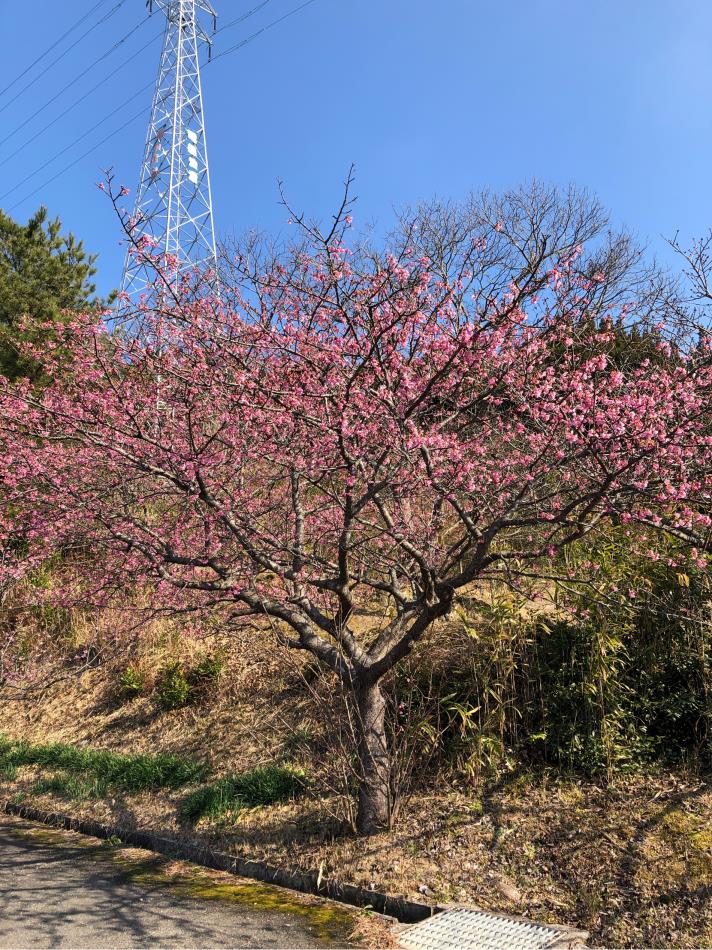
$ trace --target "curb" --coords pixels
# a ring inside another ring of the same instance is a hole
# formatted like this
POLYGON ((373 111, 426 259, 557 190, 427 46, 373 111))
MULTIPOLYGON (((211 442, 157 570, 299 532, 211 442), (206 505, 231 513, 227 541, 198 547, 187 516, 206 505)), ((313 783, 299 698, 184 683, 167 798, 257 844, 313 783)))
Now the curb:
POLYGON ((419 903, 326 878, 314 871, 291 871, 254 860, 248 860, 203 846, 160 835, 153 832, 121 827, 44 811, 28 806, 7 802, 0 806, 0 812, 53 827, 76 832, 104 840, 119 838, 122 843, 193 863, 303 893, 326 898, 359 908, 369 908, 405 924, 420 923, 444 908, 419 903))

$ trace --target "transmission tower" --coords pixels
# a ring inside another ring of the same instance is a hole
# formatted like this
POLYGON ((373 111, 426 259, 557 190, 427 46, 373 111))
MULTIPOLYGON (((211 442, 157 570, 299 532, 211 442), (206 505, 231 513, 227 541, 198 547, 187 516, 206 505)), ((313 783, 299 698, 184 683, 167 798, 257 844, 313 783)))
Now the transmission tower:
MULTIPOLYGON (((166 253, 175 264, 168 278, 176 283, 187 270, 216 270, 217 262, 208 156, 203 109, 199 54, 202 44, 211 49, 211 37, 201 26, 199 15, 204 12, 212 19, 212 33, 216 31, 217 14, 209 0, 147 0, 146 4, 152 14, 154 5, 165 13, 166 23, 161 57, 134 211, 134 237, 149 236, 156 244, 157 253, 166 253)), ((128 251, 126 259, 121 289, 134 300, 153 285, 155 274, 149 262, 128 251)))

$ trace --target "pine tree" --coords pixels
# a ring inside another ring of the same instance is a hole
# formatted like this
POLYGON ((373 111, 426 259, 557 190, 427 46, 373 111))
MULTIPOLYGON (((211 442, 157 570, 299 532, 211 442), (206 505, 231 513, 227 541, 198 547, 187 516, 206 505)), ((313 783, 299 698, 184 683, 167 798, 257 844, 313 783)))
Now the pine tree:
POLYGON ((49 220, 46 207, 42 207, 22 226, 0 209, 0 373, 12 378, 25 377, 38 381, 42 375, 41 364, 19 353, 19 344, 24 338, 40 344, 48 337, 47 321, 61 323, 71 311, 85 310, 101 305, 95 296, 95 285, 90 281, 95 273, 95 256, 86 254, 81 241, 77 241, 73 234, 63 235, 60 218, 49 220))

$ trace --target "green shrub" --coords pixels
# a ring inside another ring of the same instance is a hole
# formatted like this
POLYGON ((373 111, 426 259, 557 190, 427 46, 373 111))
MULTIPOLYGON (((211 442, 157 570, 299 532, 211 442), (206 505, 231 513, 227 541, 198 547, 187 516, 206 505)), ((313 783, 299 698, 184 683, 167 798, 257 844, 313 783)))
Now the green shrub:
POLYGON ((712 630, 709 623, 712 605, 709 574, 698 567, 682 572, 658 562, 649 579, 649 593, 637 618, 635 639, 631 652, 631 662, 625 676, 625 683, 635 698, 636 718, 648 737, 657 757, 670 762, 697 760, 707 766, 712 765, 712 630))
POLYGON ((424 645, 422 654, 401 664, 387 683, 391 697, 391 736, 394 750, 410 752, 419 763, 430 762, 442 775, 471 783, 536 765, 597 775, 629 771, 660 761, 710 767, 712 761, 712 584, 702 562, 657 533, 646 539, 614 527, 565 551, 551 573, 594 581, 577 586, 573 581, 558 586, 552 612, 534 614, 532 601, 506 591, 503 585, 493 588, 491 600, 464 596, 459 611, 461 636, 424 645), (643 556, 638 552, 652 548, 656 553, 643 556))
POLYGON ((218 653, 213 655, 206 656, 195 666, 190 670, 190 678, 195 685, 210 681, 218 680, 225 672, 225 660, 222 654, 218 653))
POLYGON ((144 692, 146 685, 146 680, 145 675, 134 667, 128 666, 122 673, 119 678, 119 689, 121 697, 126 700, 130 700, 136 698, 144 692))
POLYGON ((593 563, 597 585, 618 592, 603 602, 594 600, 584 591, 563 603, 585 619, 565 623, 539 642, 542 669, 541 704, 545 712, 544 729, 550 755, 584 771, 615 771, 642 765, 654 759, 672 762, 693 761, 709 766, 712 762, 712 636, 709 621, 712 602, 709 574, 695 558, 684 565, 688 554, 671 540, 657 535, 652 540, 657 555, 642 557, 636 551, 642 540, 612 529, 589 544, 570 551, 569 562, 578 572, 578 559, 593 563))
POLYGON ((537 654, 540 697, 536 718, 530 723, 532 751, 541 755, 547 761, 565 769, 594 774, 631 769, 650 758, 650 743, 636 720, 635 695, 625 681, 631 658, 621 638, 602 625, 599 618, 597 624, 561 621, 550 626, 541 625, 538 630, 537 654))
POLYGON ((182 816, 192 823, 197 823, 203 817, 219 818, 229 813, 234 816, 245 808, 269 805, 293 799, 306 788, 307 782, 303 774, 297 770, 277 765, 269 765, 211 783, 198 789, 186 798, 181 809, 182 816))
POLYGON ((206 655, 194 666, 190 669, 187 676, 190 686, 190 701, 199 701, 208 697, 214 689, 217 682, 223 677, 226 667, 225 657, 221 652, 211 655, 206 655))
POLYGON ((206 697, 209 693, 211 687, 223 676, 226 666, 224 656, 220 653, 205 656, 192 668, 179 661, 173 661, 164 668, 158 680, 156 691, 158 702, 164 710, 175 710, 206 697))
POLYGON ((182 663, 177 661, 169 664, 163 670, 158 682, 156 692, 159 703, 163 709, 167 711, 179 709, 187 705, 190 699, 191 689, 191 684, 182 663))

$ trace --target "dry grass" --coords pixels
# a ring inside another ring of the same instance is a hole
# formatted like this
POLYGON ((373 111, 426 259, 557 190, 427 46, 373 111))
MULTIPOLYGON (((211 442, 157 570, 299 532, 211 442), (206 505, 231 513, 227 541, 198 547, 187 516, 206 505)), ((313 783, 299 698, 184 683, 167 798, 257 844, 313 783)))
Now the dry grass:
POLYGON ((397 950, 401 945, 398 940, 397 934, 383 918, 376 914, 362 912, 357 916, 355 926, 350 935, 350 939, 360 946, 366 947, 370 950, 397 950))
MULTIPOLYGON (((23 769, 14 781, 0 780, 1 797, 24 796, 39 807, 62 810, 128 826, 161 829, 276 864, 321 870, 327 876, 421 900, 471 902, 492 910, 590 929, 593 945, 690 947, 712 945, 712 786, 693 776, 667 773, 622 779, 609 786, 524 776, 490 786, 433 789, 417 792, 394 832, 365 840, 354 838, 340 816, 339 800, 327 790, 328 748, 321 740, 328 723, 311 719, 312 741, 285 753, 287 738, 303 725, 313 707, 291 662, 266 637, 256 649, 254 634, 245 633, 245 641, 231 641, 231 669, 211 702, 164 714, 148 695, 121 706, 116 700, 116 669, 101 667, 54 685, 33 703, 5 703, 2 730, 12 737, 44 742, 52 740, 123 751, 178 753, 204 760, 217 777, 282 760, 295 761, 314 779, 315 794, 303 801, 244 811, 235 823, 204 822, 194 829, 180 822, 179 809, 184 792, 154 792, 79 803, 32 795, 38 769, 23 769)), ((199 641, 178 646, 158 631, 154 642, 130 658, 152 669, 178 649, 199 653, 220 643, 199 641)), ((358 926, 369 928, 367 917, 358 926)))

